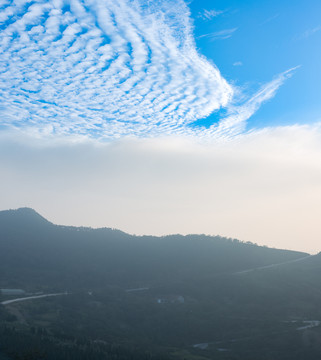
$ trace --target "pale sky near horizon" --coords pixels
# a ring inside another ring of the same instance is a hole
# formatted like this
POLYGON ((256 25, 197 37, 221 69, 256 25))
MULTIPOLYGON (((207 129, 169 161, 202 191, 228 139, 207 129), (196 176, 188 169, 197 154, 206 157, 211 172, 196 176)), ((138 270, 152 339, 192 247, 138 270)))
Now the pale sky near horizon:
POLYGON ((120 0, 116 2, 109 0, 18 0, 14 1, 0 0, 0 209, 30 206, 50 220, 59 224, 117 228, 135 234, 203 233, 231 237, 273 247, 301 250, 315 253, 321 251, 320 205, 321 201, 321 37, 320 2, 315 0, 300 1, 208 0, 181 1, 167 0, 120 0))

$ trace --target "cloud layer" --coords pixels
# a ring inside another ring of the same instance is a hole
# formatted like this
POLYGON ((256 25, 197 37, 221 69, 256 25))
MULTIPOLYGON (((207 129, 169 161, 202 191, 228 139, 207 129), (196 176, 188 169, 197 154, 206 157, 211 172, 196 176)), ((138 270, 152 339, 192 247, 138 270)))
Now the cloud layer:
POLYGON ((316 252, 321 250, 320 244, 321 230, 320 226, 321 178, 321 130, 320 126, 294 126, 265 129, 234 140, 227 143, 204 145, 183 138, 151 139, 127 139, 101 144, 91 141, 81 143, 36 141, 32 139, 0 136, 0 158, 1 180, 0 196, 2 209, 31 206, 55 223, 71 225, 107 226, 138 234, 199 233, 218 234, 271 246, 316 252))
POLYGON ((21 129, 36 134, 77 134, 101 138, 116 138, 129 135, 152 136, 163 134, 183 133, 188 125, 227 104, 231 99, 234 90, 222 77, 217 68, 197 52, 193 38, 189 10, 182 0, 156 0, 152 2, 140 0, 66 0, 35 1, 25 0, 8 1, 2 0, 0 7, 0 110, 2 126, 21 129))

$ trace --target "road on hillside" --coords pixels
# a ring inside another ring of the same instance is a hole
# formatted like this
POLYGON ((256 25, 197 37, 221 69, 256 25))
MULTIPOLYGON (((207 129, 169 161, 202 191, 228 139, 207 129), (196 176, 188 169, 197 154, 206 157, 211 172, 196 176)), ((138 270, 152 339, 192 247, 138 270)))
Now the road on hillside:
MULTIPOLYGON (((243 274, 251 272, 257 270, 272 268, 283 265, 301 261, 305 260, 314 256, 316 255, 309 255, 304 257, 280 263, 267 265, 265 266, 257 267, 244 270, 233 273, 234 274, 243 274)), ((67 295, 71 293, 65 292, 61 293, 57 293, 38 295, 31 296, 18 298, 4 301, 0 302, 1 305, 8 305, 16 302, 20 302, 35 299, 50 297, 56 296, 67 295)), ((125 290, 128 292, 146 290, 150 289, 148 288, 138 288, 136 289, 129 289, 125 290)))
POLYGON ((68 293, 66 292, 62 293, 59 293, 47 294, 31 296, 19 298, 3 301, 0 304, 3 305, 8 305, 16 302, 20 302, 29 300, 42 298, 49 297, 65 295, 68 295, 68 293))
POLYGON ((305 260, 314 256, 316 255, 307 255, 309 256, 304 256, 304 257, 280 263, 272 264, 259 267, 252 268, 240 271, 233 273, 234 274, 243 274, 251 272, 257 270, 273 268, 279 266, 297 262, 305 260))

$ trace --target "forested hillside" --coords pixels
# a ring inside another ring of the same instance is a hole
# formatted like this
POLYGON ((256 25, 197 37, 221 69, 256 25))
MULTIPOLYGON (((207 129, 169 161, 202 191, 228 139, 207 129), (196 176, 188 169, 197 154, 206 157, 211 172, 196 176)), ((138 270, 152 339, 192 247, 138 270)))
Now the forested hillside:
POLYGON ((82 228, 53 225, 31 209, 23 208, 22 209, 0 212, 0 268, 1 274, 0 287, 23 287, 30 291, 45 287, 55 290, 68 290, 81 287, 101 287, 102 284, 136 287, 173 281, 184 281, 191 282, 222 273, 231 273, 250 268, 288 261, 307 255, 299 252, 265 248, 217 236, 193 235, 184 236, 174 235, 162 237, 142 236, 132 236, 118 230, 82 228))
MULTIPOLYGON (((0 289, 20 289, 26 292, 20 297, 37 296, 56 293, 60 295, 2 304, 0 308, 0 357, 11 359, 107 359, 224 359, 247 360, 319 359, 321 348, 321 307, 320 257, 292 251, 273 249, 226 238, 201 235, 153 237, 149 236, 131 236, 118 230, 81 228, 54 225, 29 208, 0 212, 0 289)), ((2 293, 1 302, 18 297, 2 293)))

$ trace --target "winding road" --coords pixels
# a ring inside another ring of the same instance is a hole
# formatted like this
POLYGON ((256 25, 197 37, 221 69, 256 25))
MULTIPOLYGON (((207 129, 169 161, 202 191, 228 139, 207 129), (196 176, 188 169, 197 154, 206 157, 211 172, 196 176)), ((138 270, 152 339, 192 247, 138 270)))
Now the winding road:
POLYGON ((59 293, 47 294, 31 296, 19 298, 3 301, 0 304, 3 305, 8 305, 13 303, 25 301, 29 300, 42 298, 49 297, 65 295, 68 295, 68 293, 66 292, 62 293, 59 293))

